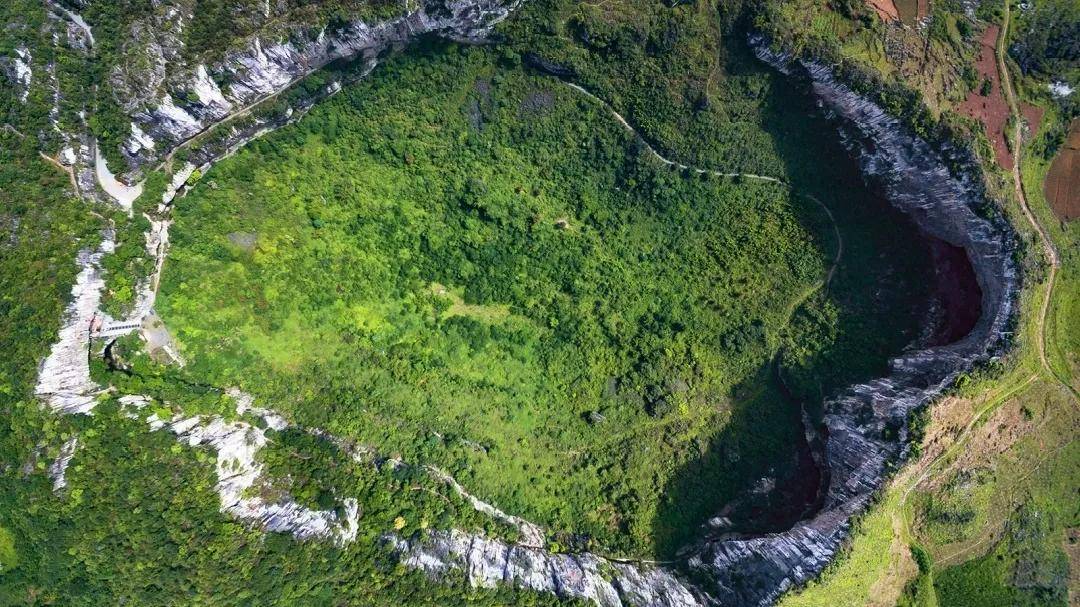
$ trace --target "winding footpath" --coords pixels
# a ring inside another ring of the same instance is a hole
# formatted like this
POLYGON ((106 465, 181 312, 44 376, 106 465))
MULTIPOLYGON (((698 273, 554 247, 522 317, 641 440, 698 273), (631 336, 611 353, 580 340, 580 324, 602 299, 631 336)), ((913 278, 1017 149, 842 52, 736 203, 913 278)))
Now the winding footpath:
MULTIPOLYGON (((583 87, 574 83, 559 79, 562 83, 604 107, 624 128, 641 142, 653 157, 665 165, 702 175, 707 175, 723 178, 740 178, 778 184, 795 193, 794 187, 782 178, 751 173, 726 172, 690 166, 668 158, 661 154, 647 139, 607 102, 583 87)), ((810 287, 796 298, 790 306, 789 317, 803 302, 820 289, 824 288, 827 291, 842 258, 844 246, 843 238, 832 210, 817 197, 803 193, 802 195, 818 205, 827 216, 833 229, 837 245, 835 256, 824 278, 810 287)))
POLYGON ((1020 170, 1022 155, 1022 132, 1023 118, 1018 105, 1005 58, 1007 34, 1010 23, 1010 2, 1004 2, 1004 20, 995 49, 1000 79, 1013 122, 1012 145, 1015 158, 1012 169, 1014 188, 1019 205, 1025 217, 1039 237, 1040 243, 1050 266, 1046 282, 1046 288, 1039 315, 1036 321, 1036 335, 1037 349, 1041 364, 1048 374, 1069 391, 1075 397, 1080 397, 1076 390, 1070 383, 1055 372, 1046 353, 1046 320, 1049 315, 1057 274, 1061 264, 1059 255, 1048 232, 1031 211, 1026 195, 1020 170))
POLYGON ((782 179, 776 177, 747 173, 728 173, 694 167, 669 159, 661 154, 619 113, 608 103, 583 87, 579 85, 559 79, 562 83, 604 106, 625 129, 639 139, 656 159, 665 164, 683 170, 720 177, 733 178, 743 178, 787 185, 782 179))

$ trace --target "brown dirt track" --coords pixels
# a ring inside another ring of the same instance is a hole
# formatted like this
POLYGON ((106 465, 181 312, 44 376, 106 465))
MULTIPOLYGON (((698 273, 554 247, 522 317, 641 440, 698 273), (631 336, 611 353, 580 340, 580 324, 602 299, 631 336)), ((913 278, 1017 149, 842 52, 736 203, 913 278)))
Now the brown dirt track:
POLYGON ((1063 221, 1070 221, 1080 217, 1080 120, 1074 120, 1070 128, 1069 135, 1052 163, 1044 185, 1044 193, 1056 216, 1063 221))

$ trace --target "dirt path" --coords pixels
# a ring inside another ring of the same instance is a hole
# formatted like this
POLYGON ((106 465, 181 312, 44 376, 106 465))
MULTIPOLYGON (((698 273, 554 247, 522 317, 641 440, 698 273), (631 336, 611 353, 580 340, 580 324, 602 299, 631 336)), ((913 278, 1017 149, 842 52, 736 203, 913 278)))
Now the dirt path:
MULTIPOLYGON (((788 185, 780 178, 749 173, 729 173, 692 167, 667 158, 661 154, 619 113, 605 101, 584 88, 576 84, 560 80, 567 86, 583 94, 604 106, 625 129, 642 141, 645 146, 654 157, 663 163, 683 170, 692 171, 698 174, 706 174, 718 177, 754 179, 784 185, 788 185)), ((831 218, 833 214, 829 213, 831 218)))
MULTIPOLYGON (((1045 321, 1048 314, 1057 272, 1060 265, 1060 261, 1049 235, 1030 210, 1022 182, 1020 170, 1020 153, 1022 141, 1022 117, 1018 107, 1005 60, 1004 51, 1010 19, 1010 3, 1005 2, 1004 19, 996 47, 997 62, 1006 99, 1014 122, 1012 147, 1015 151, 1016 161, 1012 163, 1012 174, 1015 192, 1021 209, 1025 217, 1038 234, 1041 245, 1050 264, 1047 286, 1038 318, 1036 319, 1037 347, 1041 363, 1045 370, 1060 381, 1053 372, 1046 354, 1045 333, 1045 321)), ((1068 388, 1073 391, 1067 383, 1062 382, 1068 388)))
MULTIPOLYGON (((979 554, 977 550, 985 546, 990 547, 999 539, 1005 530, 1005 518, 996 520, 996 524, 986 524, 976 537, 946 545, 954 549, 947 554, 939 557, 935 562, 939 565, 951 566, 962 564, 966 556, 979 554)), ((1071 442, 1064 442, 1053 451, 1044 453, 1033 466, 1018 478, 1019 481, 1025 481, 1030 478, 1041 469, 1042 465, 1059 455, 1061 451, 1069 446, 1071 442)), ((1039 427, 1043 427, 1049 420, 1049 416, 1039 427)))
MULTIPOLYGON (((793 186, 781 178, 750 173, 741 173, 725 172, 694 167, 669 159, 657 151, 627 120, 605 101, 581 86, 561 79, 560 82, 600 104, 630 133, 640 140, 653 157, 665 164, 687 171, 724 178, 744 178, 778 184, 795 193, 793 186)), ((786 307, 783 326, 787 326, 795 312, 803 303, 820 290, 827 291, 842 258, 844 246, 843 238, 834 215, 830 208, 815 196, 803 193, 803 196, 817 204, 826 214, 832 226, 837 244, 835 256, 825 276, 798 294, 786 307)))
MULTIPOLYGON (((1026 197, 1020 170, 1022 135, 1022 117, 1013 89, 1004 54, 1010 18, 1009 2, 1005 2, 1004 20, 995 45, 995 56, 1003 92, 1014 124, 1012 135, 1012 147, 1015 160, 1011 164, 1011 171, 1015 193, 1023 215, 1038 235, 1041 246, 1050 264, 1045 291, 1035 323, 1036 348, 1040 363, 1040 369, 1001 395, 987 399, 987 404, 976 412, 948 449, 923 467, 920 474, 908 484, 893 517, 902 519, 903 539, 912 537, 912 530, 906 512, 907 501, 913 491, 923 483, 948 469, 938 469, 939 464, 953 455, 966 444, 976 424, 1001 403, 1024 390, 1045 374, 1068 390, 1073 396, 1077 395, 1076 389, 1054 372, 1046 352, 1046 319, 1049 313, 1060 260, 1057 252, 1048 233, 1031 211, 1026 197)), ((995 535, 992 530, 985 529, 971 541, 939 560, 941 564, 957 564, 962 557, 992 542, 995 535)))
MULTIPOLYGON (((965 427, 958 433, 951 446, 940 453, 937 457, 922 468, 921 474, 911 482, 905 491, 900 501, 901 511, 912 491, 924 482, 930 479, 939 463, 949 458, 962 448, 979 421, 1003 402, 1025 389, 1037 380, 1041 374, 1037 373, 1031 375, 1021 382, 999 395, 991 396, 993 392, 988 393, 985 405, 972 415, 965 427)), ((911 528, 906 523, 905 516, 905 529, 910 537, 911 528)))
POLYGON ((48 155, 41 151, 39 151, 39 156, 43 159, 66 173, 70 181, 75 194, 77 197, 81 197, 80 189, 76 178, 73 169, 61 163, 58 159, 48 155))
POLYGON ((1051 365, 1046 352, 1046 320, 1049 313, 1058 272, 1061 265, 1058 253, 1048 232, 1031 211, 1025 192, 1020 170, 1023 117, 1016 99, 1005 59, 1006 38, 1010 21, 1010 9, 1009 2, 1004 2, 1005 10, 1003 24, 996 48, 997 59, 1004 91, 1015 126, 1012 133, 1015 158, 1012 168, 1012 174, 1016 195, 1023 214, 1039 236, 1040 243, 1051 266, 1046 281, 1046 290, 1036 322, 1036 328, 1038 352, 1041 364, 1050 377, 1064 387, 1074 398, 1073 403, 1080 407, 1080 392, 1068 381, 1057 374, 1051 365))

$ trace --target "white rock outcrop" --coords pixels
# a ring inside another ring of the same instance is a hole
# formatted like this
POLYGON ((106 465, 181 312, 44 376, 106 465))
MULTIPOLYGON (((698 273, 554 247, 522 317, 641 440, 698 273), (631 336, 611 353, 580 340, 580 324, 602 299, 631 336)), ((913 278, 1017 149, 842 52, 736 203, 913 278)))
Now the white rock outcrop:
POLYGON ((29 94, 29 90, 33 80, 32 59, 30 51, 24 45, 14 49, 14 57, 0 57, 0 68, 5 74, 10 83, 19 91, 19 100, 25 103, 29 94))
POLYGON ((408 567, 419 569, 435 579, 454 571, 464 573, 472 586, 490 588, 506 585, 554 594, 560 597, 587 600, 603 607, 616 607, 646 605, 660 607, 693 607, 705 604, 709 599, 668 570, 653 566, 619 563, 589 554, 561 554, 526 546, 508 544, 498 540, 454 530, 429 532, 418 539, 406 540, 392 536, 387 536, 408 567))
POLYGON ((826 434, 824 466, 829 480, 821 509, 809 519, 797 523, 788 531, 757 537, 701 540, 692 550, 689 567, 708 581, 708 590, 720 605, 768 606, 787 590, 805 583, 823 571, 849 535, 851 518, 865 509, 888 475, 889 464, 902 457, 907 441, 907 421, 911 413, 940 395, 960 375, 1004 348, 1019 288, 1017 270, 1013 260, 1014 234, 1004 219, 987 220, 974 211, 985 202, 972 174, 952 174, 943 155, 952 150, 935 150, 874 102, 849 88, 827 66, 772 51, 759 39, 751 42, 759 58, 808 86, 839 129, 843 143, 857 159, 866 177, 882 185, 890 204, 907 214, 923 232, 966 250, 982 292, 980 319, 968 335, 954 343, 907 353, 890 361, 890 375, 850 387, 824 403, 826 434))
POLYGON ((155 146, 131 138, 124 150, 134 169, 156 161, 176 146, 223 119, 284 90, 293 83, 335 60, 354 59, 374 63, 379 55, 389 49, 402 46, 421 35, 438 34, 454 39, 481 40, 523 0, 432 0, 401 16, 381 23, 351 22, 332 30, 324 29, 313 36, 299 29, 284 39, 267 40, 261 35, 252 36, 243 49, 230 52, 218 63, 186 65, 182 59, 182 28, 186 17, 179 12, 171 17, 133 25, 133 36, 145 41, 145 68, 114 73, 111 82, 124 99, 129 100, 127 109, 140 130, 154 140, 155 146))
POLYGON ((101 388, 90 379, 89 369, 90 327, 97 314, 104 284, 100 263, 103 256, 113 251, 114 243, 111 234, 107 234, 97 251, 81 250, 76 258, 80 268, 71 292, 72 299, 65 310, 57 340, 40 367, 35 392, 53 411, 64 414, 89 413, 95 405, 101 388))
MULTIPOLYGON (((263 468, 256 458, 257 452, 267 444, 266 431, 241 421, 227 421, 219 417, 194 416, 190 417, 177 416, 166 424, 155 418, 150 421, 152 428, 165 428, 192 447, 206 447, 216 451, 217 491, 221 501, 222 512, 260 526, 268 531, 288 533, 299 539, 326 539, 342 545, 355 540, 358 531, 359 505, 353 497, 342 500, 344 516, 340 517, 333 510, 313 510, 302 506, 289 497, 269 502, 256 491, 250 491, 262 481, 263 468)), ((275 425, 278 420, 272 416, 266 422, 275 425)))
POLYGON ((78 445, 78 441, 77 437, 73 437, 64 442, 57 457, 49 467, 48 472, 50 478, 53 482, 53 492, 60 492, 67 486, 66 473, 68 467, 75 454, 78 445))
POLYGON ((104 157, 99 150, 95 149, 95 173, 99 187, 110 196, 126 211, 130 214, 135 200, 141 195, 143 188, 142 183, 130 186, 119 181, 110 170, 104 157))

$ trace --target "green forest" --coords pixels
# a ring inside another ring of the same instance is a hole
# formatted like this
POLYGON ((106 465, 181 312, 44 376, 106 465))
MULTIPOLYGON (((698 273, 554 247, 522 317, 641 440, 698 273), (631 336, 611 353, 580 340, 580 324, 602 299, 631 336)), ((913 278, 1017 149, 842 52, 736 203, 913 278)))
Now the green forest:
MULTIPOLYGON (((893 335, 860 335, 861 313, 884 303, 848 300, 861 285, 839 277, 834 298, 818 292, 835 250, 833 228, 820 208, 785 185, 685 175, 656 161, 599 103, 547 76, 528 72, 514 54, 436 44, 391 62, 289 128, 273 134, 214 167, 176 207, 173 242, 158 305, 188 364, 182 373, 200 384, 239 387, 300 425, 325 429, 411 463, 439 465, 484 499, 550 528, 554 544, 624 554, 671 554, 708 517, 757 478, 791 476, 800 429, 798 404, 784 398, 773 376, 772 359, 780 352, 794 386, 816 403, 843 378, 875 372, 910 333, 916 311, 905 295, 874 311, 898 318, 893 335), (816 371, 855 351, 867 356, 834 377, 816 371)), ((740 127, 763 139, 772 75, 760 69, 730 76, 759 95, 759 113, 740 127)), ((848 250, 882 265, 883 286, 919 293, 883 256, 891 250, 854 239, 848 250)), ((783 167, 779 146, 760 147, 760 159, 744 153, 739 169, 783 167)), ((855 194, 839 217, 858 222, 859 184, 851 184, 855 194)), ((916 263, 921 253, 908 243, 903 259, 916 263)))

